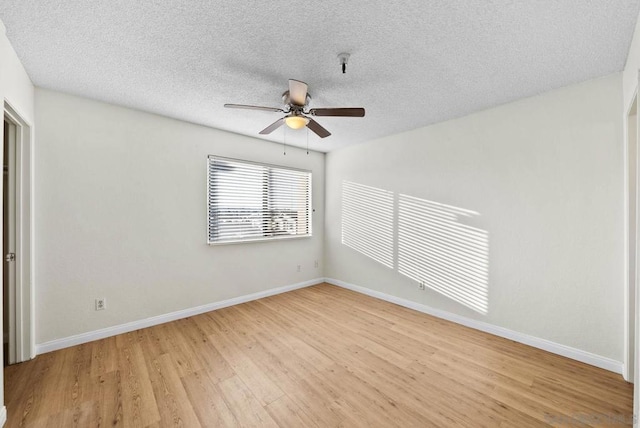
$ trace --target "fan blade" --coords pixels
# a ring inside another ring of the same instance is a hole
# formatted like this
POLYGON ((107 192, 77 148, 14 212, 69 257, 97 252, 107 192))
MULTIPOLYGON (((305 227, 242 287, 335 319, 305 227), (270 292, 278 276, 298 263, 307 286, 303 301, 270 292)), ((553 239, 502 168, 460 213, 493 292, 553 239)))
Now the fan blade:
POLYGON ((305 82, 299 81, 293 79, 289 79, 289 96, 292 103, 299 106, 305 106, 306 102, 308 86, 305 82))
POLYGON ((276 121, 270 125, 266 128, 259 132, 259 134, 269 134, 284 124, 284 118, 281 118, 276 121))
POLYGON ((310 110, 309 114, 316 116, 323 116, 346 117, 365 117, 365 108, 316 108, 310 110))
POLYGON ((256 110, 265 111, 276 112, 280 112, 285 113, 284 109, 272 107, 266 107, 249 105, 235 104, 224 104, 224 107, 229 108, 245 109, 256 110))
POLYGON ((307 127, 310 129, 315 133, 321 138, 329 137, 332 134, 317 122, 310 118, 307 127))

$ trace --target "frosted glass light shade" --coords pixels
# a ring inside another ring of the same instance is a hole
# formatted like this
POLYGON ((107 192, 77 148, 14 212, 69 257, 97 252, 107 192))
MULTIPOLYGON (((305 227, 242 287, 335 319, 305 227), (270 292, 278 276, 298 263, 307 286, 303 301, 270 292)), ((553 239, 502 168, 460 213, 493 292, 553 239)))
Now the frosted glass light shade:
POLYGON ((285 121, 286 125, 292 129, 299 129, 305 126, 306 126, 309 121, 309 119, 305 117, 301 116, 297 116, 293 115, 295 116, 290 116, 285 118, 285 121))

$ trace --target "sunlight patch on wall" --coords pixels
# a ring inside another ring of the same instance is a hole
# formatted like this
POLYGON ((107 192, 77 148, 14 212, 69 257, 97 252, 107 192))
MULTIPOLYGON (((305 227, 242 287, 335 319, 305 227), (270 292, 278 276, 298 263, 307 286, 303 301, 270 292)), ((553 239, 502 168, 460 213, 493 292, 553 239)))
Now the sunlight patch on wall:
POLYGON ((342 191, 342 243, 347 246, 390 268, 394 267, 393 235, 394 199, 393 192, 388 191, 347 181, 343 181, 342 191))
POLYGON ((478 312, 486 314, 488 309, 489 236, 487 231, 461 223, 459 218, 478 216, 476 212, 401 194, 399 198, 398 219, 398 272, 418 282, 424 282, 425 286, 478 312))

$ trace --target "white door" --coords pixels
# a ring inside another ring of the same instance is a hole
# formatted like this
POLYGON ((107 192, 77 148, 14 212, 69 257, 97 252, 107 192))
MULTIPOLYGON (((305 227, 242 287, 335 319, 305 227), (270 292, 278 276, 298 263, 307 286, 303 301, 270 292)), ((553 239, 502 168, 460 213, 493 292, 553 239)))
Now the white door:
POLYGON ((17 127, 11 121, 4 120, 4 141, 3 190, 3 290, 4 335, 5 364, 13 364, 17 362, 16 353, 16 233, 16 141, 17 127))

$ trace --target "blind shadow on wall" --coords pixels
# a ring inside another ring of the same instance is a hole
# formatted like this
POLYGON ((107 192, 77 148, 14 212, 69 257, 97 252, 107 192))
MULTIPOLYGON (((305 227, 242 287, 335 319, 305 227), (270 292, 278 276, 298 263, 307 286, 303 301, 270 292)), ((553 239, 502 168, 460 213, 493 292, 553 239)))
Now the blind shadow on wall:
POLYGON ((342 244, 403 275, 481 314, 488 314, 489 235, 487 231, 466 223, 481 214, 474 211, 408 195, 348 181, 342 181, 342 244))

